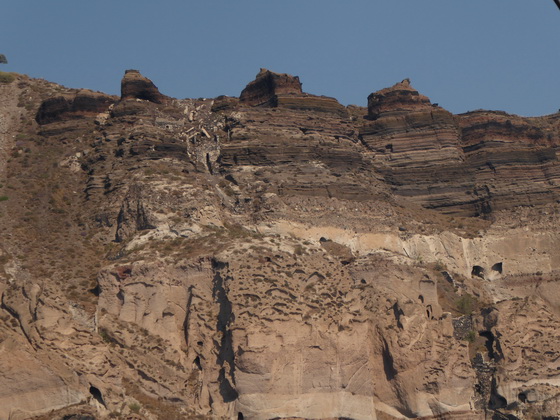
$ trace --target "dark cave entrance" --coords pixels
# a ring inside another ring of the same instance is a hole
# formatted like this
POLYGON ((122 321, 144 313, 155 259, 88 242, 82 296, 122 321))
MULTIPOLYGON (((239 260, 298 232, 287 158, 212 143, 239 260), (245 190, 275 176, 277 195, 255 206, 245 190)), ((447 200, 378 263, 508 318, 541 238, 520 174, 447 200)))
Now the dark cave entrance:
POLYGON ((101 391, 96 387, 92 385, 90 385, 89 391, 93 398, 106 408, 106 405, 103 399, 103 397, 101 391))
POLYGON ((482 278, 484 278, 484 271, 485 271, 483 267, 478 265, 474 265, 471 272, 471 276, 476 276, 482 278))
POLYGON ((497 273, 502 274, 503 270, 503 263, 501 262, 494 264, 491 269, 493 270, 491 271, 499 272, 497 273))

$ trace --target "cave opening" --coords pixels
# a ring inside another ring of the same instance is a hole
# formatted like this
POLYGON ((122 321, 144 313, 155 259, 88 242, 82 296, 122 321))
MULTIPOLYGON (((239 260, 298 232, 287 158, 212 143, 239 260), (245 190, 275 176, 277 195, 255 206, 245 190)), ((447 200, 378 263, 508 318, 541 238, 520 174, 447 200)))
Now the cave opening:
POLYGON ((491 271, 499 272, 497 273, 502 274, 503 270, 503 264, 502 262, 498 262, 493 265, 491 269, 493 270, 491 271))
POLYGON ((485 338, 485 342, 484 344, 487 350, 489 358, 493 360, 494 360, 496 356, 493 345, 495 340, 494 335, 489 331, 485 331, 478 333, 481 337, 485 338))
POLYGON ((398 372, 394 366, 394 361, 390 351, 387 344, 384 340, 382 351, 382 358, 384 371, 387 381, 393 380, 396 376, 398 372))
POLYGON ((405 314, 399 306, 397 301, 392 307, 395 319, 396 319, 397 325, 400 329, 403 329, 403 326, 399 318, 405 314))
POLYGON ((93 288, 88 290, 90 291, 89 292, 93 294, 94 296, 99 297, 99 296, 101 293, 101 289, 99 285, 97 285, 93 288))
POLYGON ((476 276, 482 278, 484 278, 484 269, 483 267, 478 265, 475 265, 472 267, 471 276, 476 276))
POLYGON ((491 387, 489 404, 489 408, 493 410, 499 409, 507 407, 507 400, 503 396, 498 393, 497 388, 496 378, 494 377, 492 380, 491 387))
POLYGON ((106 405, 103 399, 103 397, 101 391, 96 387, 92 385, 90 385, 89 391, 93 398, 106 408, 106 405))
POLYGON ((431 305, 427 305, 426 308, 426 312, 428 319, 432 319, 432 307, 431 305))

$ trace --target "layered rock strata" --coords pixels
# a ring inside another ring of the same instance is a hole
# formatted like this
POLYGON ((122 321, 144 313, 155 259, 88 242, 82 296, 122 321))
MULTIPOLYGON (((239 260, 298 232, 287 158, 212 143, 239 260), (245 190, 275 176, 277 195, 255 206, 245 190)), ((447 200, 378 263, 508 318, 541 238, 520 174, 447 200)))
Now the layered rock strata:
POLYGON ((390 88, 371 94, 368 98, 368 118, 373 121, 365 123, 361 131, 361 139, 368 148, 376 153, 376 166, 397 195, 411 198, 425 207, 440 209, 447 213, 462 215, 482 215, 491 213, 493 209, 511 208, 515 203, 527 205, 555 201, 558 196, 558 160, 556 154, 558 127, 551 118, 542 121, 499 113, 476 112, 455 116, 434 104, 411 87, 410 82, 406 80, 390 88))
POLYGON ((101 113, 107 111, 110 106, 116 102, 116 98, 111 96, 96 92, 85 90, 81 90, 75 93, 67 95, 53 97, 43 101, 36 115, 36 120, 40 125, 61 121, 94 117, 101 113))
POLYGON ((257 75, 255 80, 249 83, 240 95, 240 102, 252 106, 264 106, 262 105, 275 106, 278 104, 278 97, 281 95, 295 95, 302 94, 302 85, 298 78, 287 74, 281 74, 272 72, 266 69, 262 68, 257 75))
POLYGON ((151 80, 145 77, 137 70, 130 69, 125 72, 125 75, 121 82, 121 99, 140 99, 145 100, 159 104, 164 103, 167 97, 161 94, 158 89, 151 80))
POLYGON ((487 110, 453 116, 416 91, 407 80, 370 95, 367 108, 340 105, 335 99, 302 93, 300 79, 263 70, 238 98, 170 100, 159 93, 153 83, 135 71, 124 74, 122 99, 69 89, 19 76, 11 86, 1 86, 0 109, 12 118, 0 121, 3 156, 0 177, 0 318, 0 419, 262 419, 277 418, 422 419, 552 418, 558 414, 560 387, 558 370, 560 307, 558 289, 560 208, 556 200, 560 117, 525 118, 487 110))

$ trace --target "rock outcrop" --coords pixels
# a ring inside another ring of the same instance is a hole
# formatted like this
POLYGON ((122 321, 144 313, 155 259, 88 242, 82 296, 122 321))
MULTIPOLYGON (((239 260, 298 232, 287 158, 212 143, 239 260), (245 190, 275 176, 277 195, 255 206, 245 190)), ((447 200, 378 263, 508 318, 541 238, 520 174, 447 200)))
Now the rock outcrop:
POLYGON ((158 89, 151 80, 141 75, 138 70, 129 69, 125 71, 125 74, 121 82, 121 99, 141 99, 160 104, 165 102, 167 98, 166 96, 161 94, 158 89))
POLYGON ((560 296, 558 291, 560 231, 557 148, 560 141, 560 116, 525 118, 492 110, 453 115, 417 92, 407 80, 368 96, 368 107, 342 106, 335 99, 303 93, 299 78, 263 70, 238 98, 173 99, 162 96, 152 82, 133 70, 124 74, 122 99, 85 91, 78 91, 18 76, 16 83, 0 87, 0 161, 0 367, 4 384, 0 392, 0 419, 270 419, 512 419, 555 418, 560 404, 559 346, 560 296))
POLYGON ((261 69, 255 80, 249 83, 240 95, 240 103, 252 106, 271 107, 279 107, 303 111, 308 111, 332 113, 341 116, 348 116, 346 109, 336 99, 328 97, 311 95, 302 92, 302 85, 298 77, 285 74, 274 73, 266 69, 261 69))
POLYGON ((56 122, 91 117, 107 111, 110 106, 116 102, 115 97, 100 93, 87 90, 81 90, 75 93, 61 96, 56 96, 43 101, 36 115, 36 120, 40 125, 56 122))
POLYGON ((382 116, 393 115, 403 115, 413 112, 431 110, 432 105, 429 99, 425 96, 418 93, 411 85, 409 79, 405 79, 391 87, 373 93, 368 96, 368 117, 372 119, 376 119, 382 116))
POLYGON ((250 82, 241 93, 240 98, 240 102, 251 106, 277 106, 278 102, 279 95, 297 95, 302 94, 302 85, 297 76, 293 76, 286 74, 275 73, 263 68, 261 68, 254 81, 250 82))
POLYGON ((491 213, 493 209, 511 208, 517 204, 527 204, 550 202, 558 198, 558 161, 555 150, 558 134, 557 127, 532 119, 498 113, 477 112, 456 116, 433 104, 425 97, 412 88, 408 79, 389 88, 371 94, 368 98, 368 117, 372 122, 366 122, 361 130, 361 138, 364 144, 377 155, 376 164, 378 171, 383 174, 395 194, 410 198, 428 208, 436 208, 451 214, 477 216, 491 213))

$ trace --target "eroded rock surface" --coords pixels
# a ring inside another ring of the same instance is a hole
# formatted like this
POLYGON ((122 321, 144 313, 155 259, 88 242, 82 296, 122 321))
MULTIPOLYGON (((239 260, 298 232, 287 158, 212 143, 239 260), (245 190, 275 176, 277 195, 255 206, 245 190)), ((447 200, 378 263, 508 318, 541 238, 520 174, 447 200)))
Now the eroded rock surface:
POLYGON ((153 83, 135 71, 125 73, 121 100, 103 94, 74 90, 21 76, 9 85, 1 86, 0 165, 0 369, 3 385, 0 395, 0 419, 179 419, 190 418, 413 419, 555 418, 560 404, 559 343, 560 299, 558 288, 560 230, 556 150, 560 141, 559 114, 531 119, 488 110, 454 116, 416 91, 407 80, 369 95, 368 107, 342 106, 335 99, 303 93, 298 77, 262 70, 238 98, 174 99, 161 95, 153 83))
POLYGON ((81 90, 73 94, 53 97, 42 102, 36 117, 36 120, 40 125, 61 121, 90 117, 94 117, 101 113, 105 112, 117 99, 111 96, 96 92, 85 90, 81 90))
POLYGON ((139 99, 161 104, 166 100, 166 97, 160 93, 158 89, 152 81, 140 74, 138 70, 131 69, 126 71, 121 83, 121 99, 139 99))

